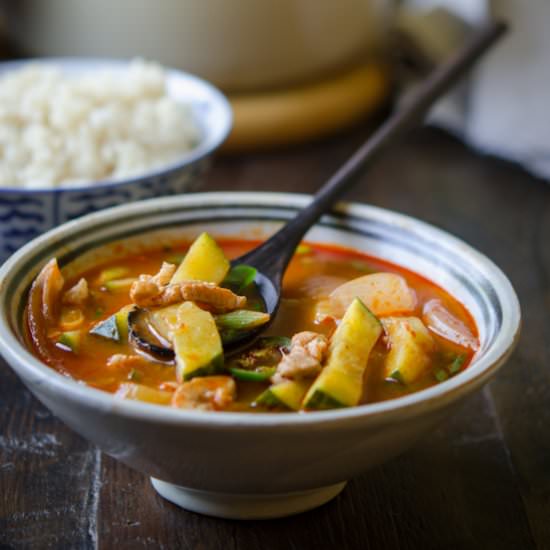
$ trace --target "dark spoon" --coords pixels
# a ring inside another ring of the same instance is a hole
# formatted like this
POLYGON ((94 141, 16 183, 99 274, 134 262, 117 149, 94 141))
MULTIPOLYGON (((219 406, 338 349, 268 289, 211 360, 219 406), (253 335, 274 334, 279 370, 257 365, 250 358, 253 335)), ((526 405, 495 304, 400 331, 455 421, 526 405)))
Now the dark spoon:
MULTIPOLYGON (((233 261, 232 265, 246 264, 255 267, 258 271, 255 281, 266 306, 266 310, 273 318, 279 306, 280 300, 282 278, 296 248, 305 234, 319 219, 323 214, 331 210, 336 201, 356 182, 354 178, 363 169, 369 166, 383 150, 421 123, 429 108, 451 88, 507 30, 507 25, 502 22, 493 22, 478 31, 447 61, 433 71, 406 99, 406 103, 387 119, 315 194, 313 201, 277 232, 258 247, 233 261)), ((269 325, 263 325, 259 329, 249 332, 230 346, 231 350, 241 348, 269 325)))

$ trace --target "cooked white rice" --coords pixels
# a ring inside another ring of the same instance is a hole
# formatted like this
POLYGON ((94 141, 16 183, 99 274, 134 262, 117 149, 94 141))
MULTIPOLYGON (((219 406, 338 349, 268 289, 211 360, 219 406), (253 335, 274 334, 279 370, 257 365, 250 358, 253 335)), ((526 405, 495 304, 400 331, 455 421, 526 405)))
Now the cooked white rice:
POLYGON ((144 173, 175 161, 185 152, 197 145, 199 134, 189 106, 171 99, 166 93, 166 75, 164 69, 156 64, 135 60, 125 68, 89 72, 78 76, 69 76, 53 66, 37 64, 13 72, 0 79, 0 187, 46 188, 92 184, 97 181, 126 178, 144 173))

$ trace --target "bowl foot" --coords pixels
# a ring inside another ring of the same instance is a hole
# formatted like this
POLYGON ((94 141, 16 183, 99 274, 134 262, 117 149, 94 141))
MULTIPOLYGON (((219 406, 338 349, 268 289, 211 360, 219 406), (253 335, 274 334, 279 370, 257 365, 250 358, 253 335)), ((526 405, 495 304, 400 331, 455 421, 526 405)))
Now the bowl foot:
POLYGON ((211 516, 229 519, 266 519, 277 518, 297 514, 318 507, 336 497, 344 488, 347 482, 343 482, 311 490, 295 492, 267 494, 241 494, 221 493, 197 490, 175 485, 155 478, 151 478, 152 485, 162 497, 187 510, 211 516))

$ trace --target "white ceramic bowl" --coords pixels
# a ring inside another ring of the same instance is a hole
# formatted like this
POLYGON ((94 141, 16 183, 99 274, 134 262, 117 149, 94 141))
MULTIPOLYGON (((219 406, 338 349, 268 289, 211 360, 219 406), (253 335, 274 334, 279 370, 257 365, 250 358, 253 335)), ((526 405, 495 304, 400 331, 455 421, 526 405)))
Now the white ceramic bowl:
MULTIPOLYGON (((193 118, 202 136, 196 147, 182 154, 178 161, 164 167, 147 172, 140 176, 110 181, 92 182, 88 185, 48 189, 16 188, 0 187, 0 263, 32 238, 64 222, 97 210, 134 201, 166 195, 172 195, 196 189, 200 183, 212 154, 226 138, 232 126, 232 112, 229 104, 221 92, 208 83, 194 76, 175 70, 167 70, 167 92, 174 100, 190 105, 193 118)), ((59 67, 65 74, 78 74, 107 69, 123 68, 129 62, 102 59, 50 58, 0 63, 0 77, 9 72, 21 69, 29 64, 45 64, 59 67)))
POLYGON ((26 245, 0 269, 0 350, 4 357, 38 399, 77 432, 94 442, 105 452, 152 477, 154 486, 163 496, 189 509, 217 516, 240 518, 276 517, 315 507, 336 495, 348 479, 404 451, 448 414, 465 398, 493 376, 511 352, 517 340, 520 323, 520 310, 517 298, 507 278, 491 261, 454 237, 414 219, 378 208, 345 203, 311 230, 307 237, 309 241, 342 244, 402 265, 424 275, 450 292, 468 308, 479 328, 480 348, 468 369, 444 383, 399 399, 345 409, 304 414, 203 413, 120 400, 108 393, 89 388, 50 369, 28 351, 23 338, 23 310, 29 285, 47 259, 56 255, 65 269, 74 269, 77 256, 92 262, 98 246, 121 238, 144 244, 168 242, 175 237, 192 237, 205 228, 216 236, 265 237, 310 200, 306 195, 251 193, 207 193, 146 201, 89 215, 52 231, 26 245))

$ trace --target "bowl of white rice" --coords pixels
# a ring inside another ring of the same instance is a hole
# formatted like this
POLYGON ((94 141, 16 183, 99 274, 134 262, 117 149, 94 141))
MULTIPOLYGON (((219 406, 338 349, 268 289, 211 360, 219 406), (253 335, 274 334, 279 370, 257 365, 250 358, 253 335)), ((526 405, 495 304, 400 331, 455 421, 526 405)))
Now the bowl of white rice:
POLYGON ((47 58, 0 63, 0 261, 4 260, 27 241, 55 226, 93 211, 128 202, 193 190, 198 187, 211 155, 222 143, 231 129, 232 117, 230 106, 223 94, 207 82, 191 75, 142 60, 122 61, 67 58, 47 58))

